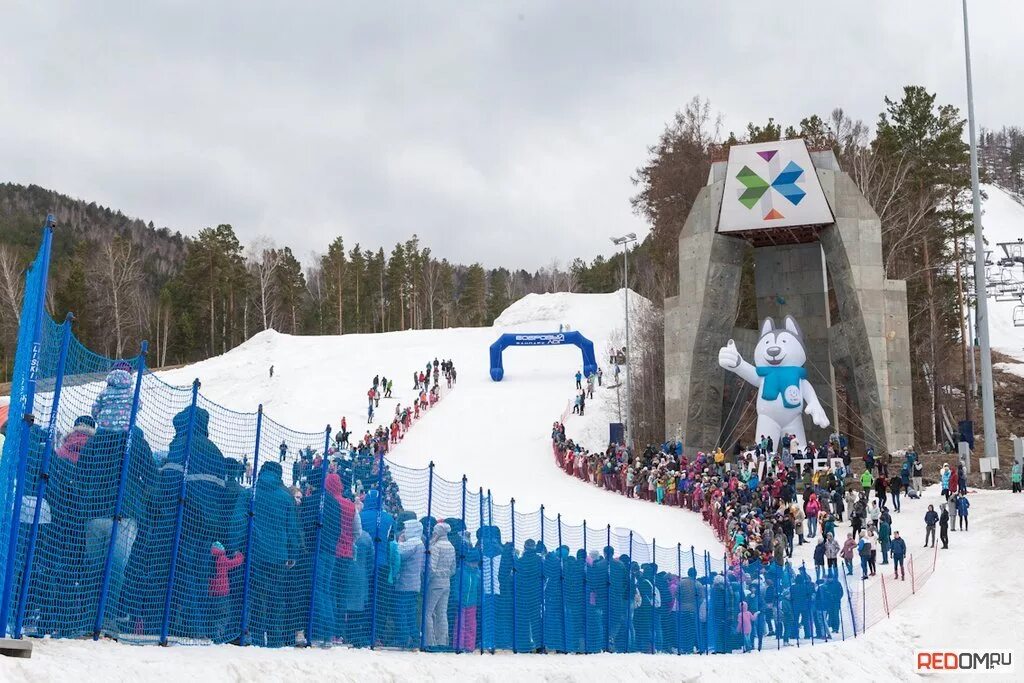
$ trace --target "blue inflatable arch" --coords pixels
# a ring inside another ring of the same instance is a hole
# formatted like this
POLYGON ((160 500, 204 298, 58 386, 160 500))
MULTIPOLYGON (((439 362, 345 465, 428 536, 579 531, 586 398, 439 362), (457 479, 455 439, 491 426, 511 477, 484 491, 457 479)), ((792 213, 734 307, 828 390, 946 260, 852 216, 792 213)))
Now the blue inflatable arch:
POLYGON ((502 358, 503 350, 510 346, 547 346, 573 344, 581 349, 583 362, 583 374, 588 376, 597 372, 597 363, 592 342, 577 331, 554 333, 510 333, 501 335, 490 347, 490 374, 493 381, 502 381, 504 373, 502 358))

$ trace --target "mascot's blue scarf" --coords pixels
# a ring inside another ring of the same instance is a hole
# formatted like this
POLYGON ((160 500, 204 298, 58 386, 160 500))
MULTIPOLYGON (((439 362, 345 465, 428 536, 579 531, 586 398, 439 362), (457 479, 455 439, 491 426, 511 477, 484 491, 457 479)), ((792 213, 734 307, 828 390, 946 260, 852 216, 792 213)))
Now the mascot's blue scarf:
POLYGON ((782 396, 784 406, 791 409, 800 407, 800 403, 793 404, 789 403, 785 396, 785 389, 791 386, 799 386, 801 380, 806 379, 806 368, 794 366, 756 366, 757 375, 764 378, 761 398, 770 401, 782 396))

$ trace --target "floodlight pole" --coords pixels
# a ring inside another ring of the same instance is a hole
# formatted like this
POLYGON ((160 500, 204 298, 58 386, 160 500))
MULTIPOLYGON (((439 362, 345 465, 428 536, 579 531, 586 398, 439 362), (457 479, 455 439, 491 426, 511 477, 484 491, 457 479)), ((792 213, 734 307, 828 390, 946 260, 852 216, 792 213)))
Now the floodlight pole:
POLYGON ((630 329, 628 273, 628 245, 638 239, 635 233, 630 233, 621 237, 610 239, 613 243, 623 247, 624 265, 624 293, 626 369, 626 414, 625 425, 626 443, 629 444, 632 437, 631 410, 631 396, 630 363, 631 356, 630 339, 630 329))
POLYGON ((982 228, 975 118, 974 110, 968 22, 967 0, 962 0, 965 48, 966 80, 967 90, 971 177, 973 198, 973 213, 975 248, 975 281, 977 334, 980 345, 983 423, 984 427, 985 458, 998 458, 998 445, 995 419, 992 368, 988 318, 984 247, 982 228))

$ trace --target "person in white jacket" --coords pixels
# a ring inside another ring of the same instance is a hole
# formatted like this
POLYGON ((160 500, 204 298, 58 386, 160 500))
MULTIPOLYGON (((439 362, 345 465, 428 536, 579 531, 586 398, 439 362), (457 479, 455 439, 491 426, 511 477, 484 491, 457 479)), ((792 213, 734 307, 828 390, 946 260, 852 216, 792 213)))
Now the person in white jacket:
POLYGON ((450 527, 447 523, 441 522, 435 525, 430 542, 430 556, 429 579, 425 609, 426 619, 426 642, 429 647, 448 647, 448 623, 447 612, 450 590, 450 581, 456 570, 456 560, 454 548, 448 539, 450 527))

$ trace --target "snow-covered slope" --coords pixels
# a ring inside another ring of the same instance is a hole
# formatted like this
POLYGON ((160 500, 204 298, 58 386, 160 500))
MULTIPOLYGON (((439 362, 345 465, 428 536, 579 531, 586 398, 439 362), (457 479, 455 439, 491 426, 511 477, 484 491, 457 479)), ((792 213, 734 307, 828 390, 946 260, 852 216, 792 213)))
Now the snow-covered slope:
MULTIPOLYGON (((294 428, 314 431, 345 416, 357 437, 366 421, 366 392, 375 373, 394 378, 394 399, 381 401, 378 419, 390 421, 396 403, 408 404, 413 398, 412 373, 434 359, 452 358, 458 371, 458 385, 413 427, 389 458, 399 464, 420 469, 434 461, 436 475, 455 482, 465 473, 469 490, 490 489, 497 504, 516 498, 517 511, 533 512, 543 503, 550 518, 560 513, 566 526, 587 522, 589 528, 628 528, 661 546, 689 545, 718 554, 720 546, 710 529, 693 512, 656 506, 603 491, 564 474, 555 465, 550 446, 551 424, 561 418, 575 389, 574 375, 581 366, 581 352, 574 346, 510 348, 504 352, 505 378, 495 383, 489 377, 489 345, 503 332, 557 332, 561 323, 592 340, 608 380, 611 376, 607 351, 623 338, 624 293, 529 295, 511 305, 491 327, 319 337, 295 337, 267 331, 224 355, 160 375, 167 382, 182 385, 199 376, 205 396, 234 410, 254 410, 261 402, 272 419, 294 428)), ((589 403, 586 417, 569 416, 566 427, 570 434, 583 434, 586 445, 599 448, 607 437, 607 422, 616 418, 615 391, 604 386, 589 403)), ((631 310, 638 312, 652 304, 631 292, 631 310)))
MULTIPOLYGON (((984 184, 983 189, 988 196, 983 205, 983 226, 988 248, 992 248, 994 260, 1003 256, 1003 251, 995 245, 1002 242, 1014 242, 1024 237, 1024 206, 1013 198, 1010 194, 998 187, 984 184)), ((1021 302, 999 302, 989 298, 989 327, 992 348, 996 350, 1024 361, 1024 327, 1014 327, 1012 319, 1013 308, 1021 302)), ((1017 266, 1013 271, 1018 279, 1022 274, 1021 267, 1017 266)), ((998 268, 989 268, 989 277, 997 275, 998 268)), ((1024 365, 1019 369, 1024 373, 1024 365)))

